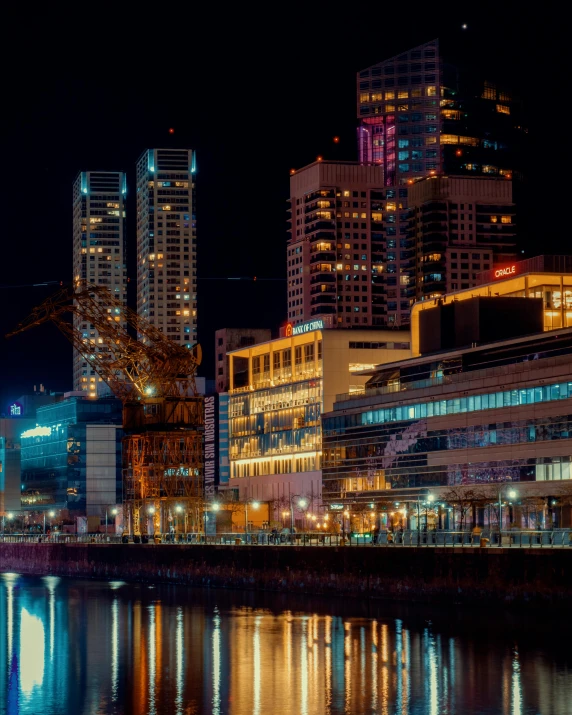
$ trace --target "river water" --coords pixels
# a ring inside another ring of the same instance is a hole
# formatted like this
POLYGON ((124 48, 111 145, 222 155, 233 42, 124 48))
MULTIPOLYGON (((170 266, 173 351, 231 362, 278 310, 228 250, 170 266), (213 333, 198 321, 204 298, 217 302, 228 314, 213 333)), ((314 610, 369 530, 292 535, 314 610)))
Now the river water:
POLYGON ((378 713, 385 715, 565 715, 572 714, 572 667, 570 613, 560 619, 550 612, 514 613, 510 608, 444 609, 423 606, 307 598, 170 586, 23 576, 0 573, 0 713, 8 715, 94 715, 98 714, 137 715, 320 715, 378 713))

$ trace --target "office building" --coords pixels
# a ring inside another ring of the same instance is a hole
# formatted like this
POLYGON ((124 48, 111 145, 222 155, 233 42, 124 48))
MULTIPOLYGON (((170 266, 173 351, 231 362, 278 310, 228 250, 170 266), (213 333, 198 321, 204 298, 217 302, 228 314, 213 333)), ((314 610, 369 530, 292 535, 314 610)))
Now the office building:
POLYGON ((411 308, 411 340, 412 356, 421 355, 420 330, 420 317, 423 311, 433 308, 437 302, 445 306, 460 301, 464 301, 479 296, 486 297, 497 296, 542 299, 543 306, 542 317, 544 330, 548 331, 572 326, 572 256, 543 255, 520 261, 513 261, 477 274, 476 285, 468 290, 458 290, 444 295, 433 301, 416 302, 411 308))
POLYGON ((137 312, 173 341, 191 348, 197 341, 196 222, 195 209, 195 184, 196 162, 195 151, 188 149, 148 149, 143 152, 136 165, 137 198, 137 312))
POLYGON ((450 63, 441 50, 439 40, 435 39, 358 72, 357 85, 358 150, 360 163, 382 166, 385 186, 399 186, 432 174, 500 176, 509 177, 521 174, 524 158, 521 153, 526 134, 522 119, 522 103, 509 90, 482 76, 478 66, 463 67, 450 63))
POLYGON ((271 340, 271 329, 224 328, 215 331, 215 369, 216 391, 218 393, 227 392, 229 385, 229 364, 228 353, 236 349, 271 340))
POLYGON ((479 67, 457 67, 445 58, 437 39, 359 71, 357 77, 358 155, 360 163, 379 167, 383 174, 380 196, 381 221, 376 228, 376 241, 372 249, 384 265, 380 281, 386 301, 382 325, 408 325, 412 301, 433 298, 449 290, 473 285, 478 266, 493 266, 514 254, 517 195, 522 176, 526 139, 522 103, 506 89, 479 75, 479 67), (450 260, 459 246, 470 258, 462 261, 468 268, 459 269, 461 260, 450 260), (427 185, 428 177, 444 177, 438 185, 427 185))
MULTIPOLYGON (((85 171, 79 173, 73 185, 73 274, 74 284, 91 284, 109 289, 114 297, 126 305, 127 298, 126 243, 126 175, 122 172, 85 171)), ((106 348, 95 327, 78 316, 74 316, 74 330, 81 334, 86 347, 86 354, 80 355, 75 349, 73 360, 73 384, 76 391, 80 390, 93 397, 111 394, 108 386, 89 363, 87 355, 94 351, 105 351, 106 348)))
MULTIPOLYGON (((363 393, 338 398, 332 411, 323 416, 323 500, 350 509, 366 505, 383 517, 385 527, 398 512, 401 525, 418 529, 419 503, 435 502, 431 509, 434 526, 453 528, 450 511, 470 510, 480 525, 496 523, 507 527, 511 524, 547 529, 570 521, 572 438, 568 401, 572 394, 572 328, 542 331, 546 298, 530 289, 529 296, 487 294, 430 306, 425 302, 414 325, 416 346, 438 348, 405 360, 378 366, 371 372, 363 393), (509 494, 511 514, 501 509, 509 494)), ((540 280, 540 294, 546 293, 546 281, 549 275, 540 280)))
POLYGON ((22 510, 32 512, 56 511, 59 516, 104 516, 106 510, 122 501, 122 468, 121 459, 122 421, 122 402, 113 397, 91 399, 80 392, 65 394, 63 400, 37 409, 36 426, 23 432, 21 436, 22 510))
POLYGON ((290 509, 290 500, 297 496, 304 496, 311 510, 319 510, 321 503, 321 457, 322 453, 321 414, 331 409, 338 394, 362 390, 366 378, 359 375, 359 371, 380 363, 410 355, 409 332, 394 330, 332 330, 325 327, 322 319, 287 327, 284 337, 230 352, 230 382, 228 406, 228 435, 230 470, 228 484, 242 502, 252 499, 270 503, 274 521, 280 521, 282 509, 290 509))
POLYGON ((409 207, 413 215, 413 244, 415 248, 415 278, 408 283, 416 289, 413 296, 418 301, 429 300, 455 290, 471 288, 477 284, 478 274, 516 260, 516 211, 512 196, 512 181, 496 177, 476 177, 437 175, 417 181, 408 188, 409 207))

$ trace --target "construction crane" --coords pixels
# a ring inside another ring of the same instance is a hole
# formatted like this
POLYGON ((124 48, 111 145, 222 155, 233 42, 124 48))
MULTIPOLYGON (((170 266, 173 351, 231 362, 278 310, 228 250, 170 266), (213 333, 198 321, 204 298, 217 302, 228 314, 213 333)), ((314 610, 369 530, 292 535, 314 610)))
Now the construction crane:
POLYGON ((201 360, 201 347, 197 344, 190 349, 172 341, 148 321, 129 308, 107 288, 79 282, 74 285, 62 288, 34 309, 28 317, 5 337, 11 337, 43 323, 53 322, 123 404, 123 498, 124 528, 136 537, 147 534, 151 519, 154 533, 160 533, 161 525, 174 518, 173 511, 183 512, 185 530, 200 531, 203 511, 203 466, 204 398, 197 394, 195 375, 201 360), (97 333, 97 339, 81 329, 81 322, 91 324, 97 333))

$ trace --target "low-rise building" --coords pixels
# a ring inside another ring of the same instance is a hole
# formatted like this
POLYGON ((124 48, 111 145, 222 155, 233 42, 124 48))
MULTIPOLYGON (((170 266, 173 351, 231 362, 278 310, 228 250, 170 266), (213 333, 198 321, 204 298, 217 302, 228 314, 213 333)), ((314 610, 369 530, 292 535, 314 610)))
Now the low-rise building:
POLYGON ((91 399, 79 394, 67 393, 62 401, 37 409, 36 426, 23 432, 21 436, 22 510, 31 512, 56 511, 61 517, 88 516, 104 516, 106 510, 122 501, 121 441, 122 437, 122 403, 114 397, 91 399))
MULTIPOLYGON (((501 511, 501 524, 548 528, 570 525, 570 504, 572 500, 572 327, 457 349, 448 350, 381 365, 371 372, 364 394, 342 396, 323 418, 323 500, 337 509, 364 509, 382 516, 385 526, 397 518, 409 528, 418 528, 421 503, 429 503, 434 525, 451 526, 451 509, 457 509, 457 526, 463 510, 471 509, 471 518, 481 525, 497 522, 501 511)), ((424 524, 432 524, 426 512, 424 524)))
POLYGON ((294 497, 304 498, 307 510, 314 513, 320 509, 322 492, 322 447, 321 414, 332 409, 336 394, 362 390, 367 378, 356 373, 378 364, 410 356, 409 331, 392 330, 326 329, 324 320, 320 318, 297 326, 287 325, 283 337, 230 352, 230 384, 228 406, 229 486, 241 501, 255 500, 272 503, 271 520, 281 522, 284 513, 291 511, 294 497))

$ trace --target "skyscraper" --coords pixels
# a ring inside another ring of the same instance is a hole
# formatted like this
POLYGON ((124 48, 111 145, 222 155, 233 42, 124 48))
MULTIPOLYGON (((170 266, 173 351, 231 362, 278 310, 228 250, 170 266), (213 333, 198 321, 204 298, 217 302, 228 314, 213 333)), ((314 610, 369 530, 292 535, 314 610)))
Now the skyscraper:
POLYGON ((288 241, 288 321, 294 325, 310 320, 317 316, 328 316, 328 327, 351 327, 384 326, 385 309, 384 286, 382 282, 383 256, 377 249, 381 238, 381 189, 383 185, 382 167, 336 162, 318 161, 295 172, 290 179, 290 237, 288 241))
POLYGON ((436 39, 360 71, 357 76, 358 151, 360 163, 383 166, 385 186, 406 185, 412 180, 439 173, 475 176, 518 176, 524 159, 520 152, 526 133, 523 123, 521 102, 507 90, 479 74, 479 67, 460 67, 447 62, 440 51, 439 40, 436 39))
MULTIPOLYGON (((125 222, 126 177, 123 172, 88 171, 79 173, 73 184, 73 273, 74 283, 84 282, 108 288, 114 296, 126 304, 127 296, 127 281, 125 247, 126 241, 125 222)), ((74 390, 81 390, 93 397, 110 394, 109 388, 84 357, 74 350, 73 365, 73 378, 74 390)), ((81 333, 90 350, 106 350, 94 327, 74 315, 74 328, 81 333)))
POLYGON ((148 149, 143 152, 136 165, 137 197, 137 312, 173 340, 189 347, 197 342, 196 230, 195 207, 195 184, 196 162, 195 152, 190 149, 148 149))
POLYGON ((382 167, 384 184, 380 205, 383 217, 377 236, 381 239, 372 246, 383 259, 386 305, 384 321, 387 325, 408 325, 410 301, 436 298, 447 290, 475 286, 476 272, 515 256, 515 233, 518 186, 525 154, 522 150, 526 137, 521 102, 508 91, 479 74, 479 68, 454 66, 444 59, 437 39, 360 71, 357 76, 358 151, 360 163, 382 167), (433 177, 449 177, 437 187, 426 183, 433 177), (423 181, 424 186, 413 192, 413 185, 423 181))

